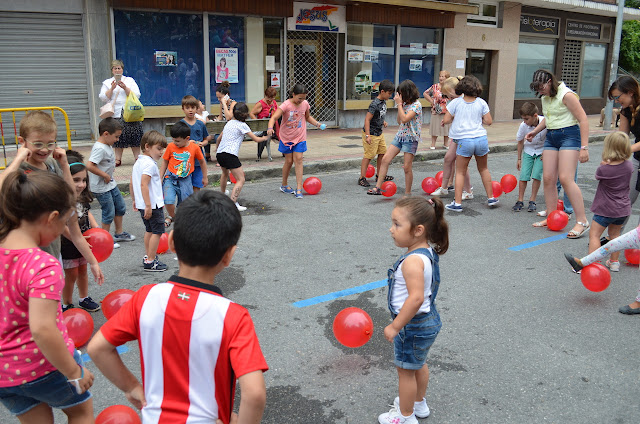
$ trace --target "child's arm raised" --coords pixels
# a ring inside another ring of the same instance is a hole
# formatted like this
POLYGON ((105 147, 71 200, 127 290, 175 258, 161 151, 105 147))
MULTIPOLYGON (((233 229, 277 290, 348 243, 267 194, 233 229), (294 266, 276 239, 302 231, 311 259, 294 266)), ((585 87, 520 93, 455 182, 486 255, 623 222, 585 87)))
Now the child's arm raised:
POLYGON ((403 106, 402 107, 403 102, 401 97, 399 93, 396 93, 394 100, 396 104, 397 108, 397 123, 399 124, 406 123, 412 120, 416 115, 415 111, 411 110, 405 113, 403 106))
POLYGON ((237 424, 257 424, 261 422, 262 417, 266 402, 266 390, 263 373, 260 369, 243 375, 239 379, 241 394, 240 399, 240 403, 237 424))
POLYGON ((267 134, 271 137, 274 133, 274 125, 280 117, 282 117, 283 112, 281 108, 278 108, 273 114, 269 121, 268 126, 267 134))
POLYGON ((31 151, 25 147, 20 146, 17 151, 16 156, 6 169, 0 174, 0 187, 3 181, 7 175, 14 171, 18 170, 23 162, 27 161, 31 154, 31 151))
POLYGON ((123 363, 115 347, 106 340, 101 331, 98 331, 88 344, 87 351, 93 361, 105 377, 124 392, 127 398, 136 408, 141 409, 147 404, 142 385, 123 363))
POLYGON ((403 274, 408 292, 408 297, 393 322, 384 329, 384 336, 389 342, 393 342, 393 340, 397 335, 417 313, 424 301, 424 288, 425 284, 424 277, 424 263, 420 257, 416 255, 411 255, 405 259, 401 265, 403 274))
POLYGON ((94 378, 93 374, 86 368, 82 368, 78 365, 70 354, 61 333, 58 328, 56 322, 58 315, 59 301, 51 299, 45 299, 29 297, 29 329, 32 334, 33 340, 49 362, 69 380, 79 379, 79 383, 82 393, 86 391, 92 386, 94 378))

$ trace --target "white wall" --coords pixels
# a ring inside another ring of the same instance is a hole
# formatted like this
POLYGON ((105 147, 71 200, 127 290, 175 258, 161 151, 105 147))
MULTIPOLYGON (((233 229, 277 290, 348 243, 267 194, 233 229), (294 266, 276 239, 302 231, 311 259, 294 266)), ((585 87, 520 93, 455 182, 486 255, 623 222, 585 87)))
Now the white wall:
POLYGON ((246 102, 250 109, 254 103, 263 98, 264 94, 265 84, 264 42, 263 19, 254 17, 247 17, 245 21, 246 29, 246 36, 245 40, 246 52, 246 58, 245 62, 246 66, 246 87, 245 85, 246 102))

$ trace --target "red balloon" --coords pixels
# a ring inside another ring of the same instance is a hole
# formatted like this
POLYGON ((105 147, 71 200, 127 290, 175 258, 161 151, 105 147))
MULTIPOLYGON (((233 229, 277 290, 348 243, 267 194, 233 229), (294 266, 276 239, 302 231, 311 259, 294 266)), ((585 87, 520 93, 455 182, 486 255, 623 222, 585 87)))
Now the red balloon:
POLYGON ((560 231, 564 229, 567 224, 569 220, 568 215, 564 211, 558 210, 554 210, 548 215, 547 220, 547 225, 550 230, 555 231, 560 231))
POLYGON ((158 245, 157 252, 158 254, 162 254, 166 252, 169 248, 168 243, 168 237, 167 233, 163 233, 160 238, 159 244, 158 245))
POLYGON ((501 179, 500 183, 505 193, 508 193, 512 191, 516 188, 517 184, 517 180, 515 176, 511 174, 505 174, 501 179))
POLYGON ((354 307, 350 307, 344 309, 337 314, 333 322, 333 331, 336 338, 343 346, 354 348, 359 347, 367 343, 370 339, 373 333, 373 323, 371 317, 362 309, 354 307))
POLYGON ((84 232, 83 236, 91 236, 87 240, 95 257, 98 262, 103 262, 110 256, 114 248, 114 242, 113 238, 109 232, 101 228, 92 228, 84 232))
POLYGON ((636 265, 640 264, 640 249, 627 249, 624 251, 624 255, 628 263, 636 265))
POLYGON ((382 195, 386 197, 391 197, 396 193, 397 189, 397 188, 396 184, 392 181, 386 181, 381 185, 382 195))
POLYGON ((428 194, 430 194, 436 190, 440 185, 435 178, 431 177, 426 177, 422 182, 422 187, 424 191, 428 194))
POLYGON ((443 171, 438 171, 440 172, 436 173, 435 178, 438 184, 438 186, 440 186, 442 185, 443 175, 443 171))
POLYGON ((231 183, 235 184, 237 181, 233 174, 230 171, 229 175, 229 179, 231 183))
POLYGON ((94 322, 90 314, 85 310, 78 308, 73 308, 63 312, 63 321, 70 337, 73 341, 76 348, 82 346, 88 342, 94 330, 94 322))
POLYGON ((129 407, 124 405, 113 405, 105 409, 96 417, 95 424, 141 424, 141 420, 136 411, 129 407))
POLYGON ((103 299, 102 304, 102 311, 105 317, 109 319, 118 312, 121 307, 127 302, 131 299, 135 292, 131 290, 127 289, 119 289, 110 293, 103 299))
POLYGON ((503 192, 502 186, 501 186, 499 182, 495 181, 492 181, 492 193, 494 198, 498 198, 503 192))
POLYGON ((589 290, 593 292, 600 292, 604 290, 609 286, 611 279, 609 271, 606 267, 599 263, 593 263, 583 268, 580 275, 583 285, 589 290))
POLYGON ((556 209, 560 211, 564 211, 564 204, 563 200, 559 199, 558 199, 557 203, 557 207, 556 209))
POLYGON ((303 188, 308 194, 313 195, 319 193, 322 187, 322 183, 320 179, 316 177, 310 177, 305 180, 303 184, 303 188))
POLYGON ((366 178, 370 178, 374 176, 376 171, 375 167, 374 166, 370 164, 369 166, 368 164, 367 170, 365 176, 366 178))

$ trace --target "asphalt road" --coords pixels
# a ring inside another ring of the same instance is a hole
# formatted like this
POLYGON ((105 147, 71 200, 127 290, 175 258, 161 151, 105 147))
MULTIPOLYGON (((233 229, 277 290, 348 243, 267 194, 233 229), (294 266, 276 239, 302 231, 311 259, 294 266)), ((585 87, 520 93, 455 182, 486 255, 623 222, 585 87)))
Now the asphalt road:
MULTIPOLYGON (((442 280, 437 302, 444 326, 428 357, 432 377, 426 398, 433 413, 420 423, 636 423, 640 418, 638 375, 638 317, 619 314, 617 308, 634 300, 638 286, 638 269, 625 265, 613 277, 611 286, 602 293, 587 292, 562 256, 563 251, 586 255, 588 239, 555 241, 517 251, 507 249, 558 234, 530 226, 537 218, 533 213, 511 211, 518 190, 500 197, 500 206, 488 209, 477 171, 471 172, 476 198, 465 202, 464 214, 446 213, 450 228, 450 250, 440 258, 442 280)), ((216 279, 226 296, 250 309, 270 370, 265 374, 268 399, 263 423, 375 423, 379 414, 387 411, 397 393, 397 375, 392 362, 392 345, 383 338, 382 329, 391 321, 386 306, 386 287, 378 288, 303 307, 293 306, 295 302, 385 279, 387 269, 403 251, 394 245, 388 231, 394 199, 368 195, 357 184, 357 170, 318 175, 324 184, 320 194, 299 199, 279 192, 279 178, 247 183, 240 201, 250 209, 243 213, 244 229, 233 264, 216 279), (341 346, 332 334, 332 320, 339 311, 353 305, 370 313, 375 325, 373 338, 361 348, 352 349, 341 346)), ((139 239, 122 245, 103 266, 107 281, 103 287, 91 287, 90 294, 98 300, 117 288, 137 289, 144 284, 162 281, 178 270, 173 254, 162 255, 171 270, 165 273, 143 273, 141 266, 143 226, 137 213, 126 214, 125 228, 139 239)), ((597 188, 593 177, 601 151, 602 144, 591 145, 591 162, 579 166, 579 181, 588 208, 597 188)), ((93 390, 96 413, 115 403, 127 404, 123 395, 95 370, 97 376, 93 390)), ((492 154, 488 163, 495 181, 508 172, 515 174, 515 152, 492 154)), ((417 195, 421 180, 441 170, 441 162, 415 163, 417 195)), ((138 345, 130 343, 122 359, 139 373, 138 345)), ((403 187, 400 165, 393 165, 390 174, 398 176, 399 193, 403 187)), ((100 312, 93 314, 97 328, 105 321, 100 312)), ((0 422, 11 422, 5 410, 0 408, 0 422)), ((537 202, 540 208, 544 203, 541 191, 537 202)), ((630 222, 637 222, 637 210, 630 222)))

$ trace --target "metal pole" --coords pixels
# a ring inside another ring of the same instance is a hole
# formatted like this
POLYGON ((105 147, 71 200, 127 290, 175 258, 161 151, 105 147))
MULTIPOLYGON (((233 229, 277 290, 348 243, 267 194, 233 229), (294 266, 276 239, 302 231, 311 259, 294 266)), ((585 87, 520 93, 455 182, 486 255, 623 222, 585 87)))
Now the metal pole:
MULTIPOLYGON (((618 0, 618 11, 616 20, 612 59, 611 64, 609 84, 607 88, 611 86, 616 79, 618 66, 619 56, 624 9, 624 0, 618 0)), ((611 122, 613 106, 613 101, 607 98, 607 102, 605 108, 603 127, 604 130, 611 130, 611 122)))

